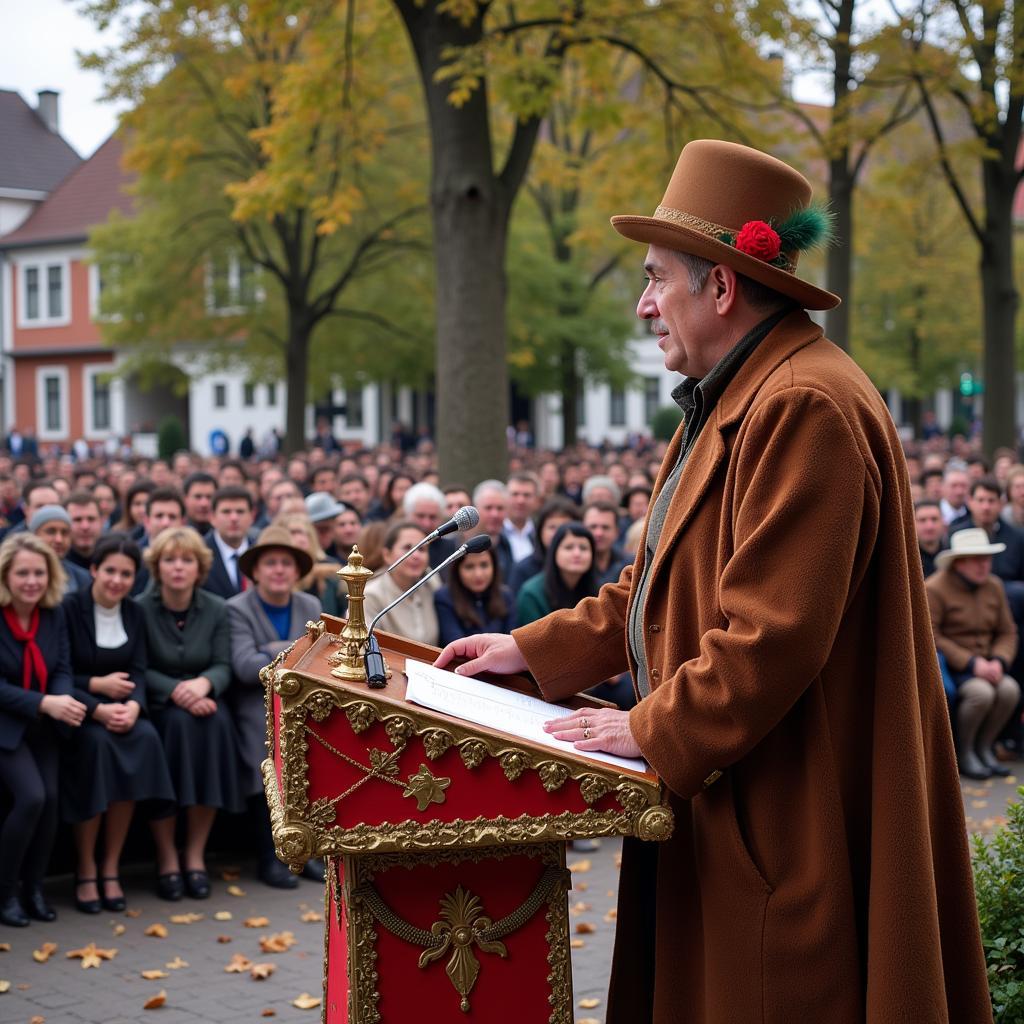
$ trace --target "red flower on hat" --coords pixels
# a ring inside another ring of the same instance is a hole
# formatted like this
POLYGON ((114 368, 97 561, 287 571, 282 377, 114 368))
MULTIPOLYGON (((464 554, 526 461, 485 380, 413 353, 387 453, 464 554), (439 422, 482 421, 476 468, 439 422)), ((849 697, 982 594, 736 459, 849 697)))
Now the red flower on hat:
POLYGON ((735 248, 755 258, 768 262, 775 259, 780 255, 781 247, 780 235, 768 223, 758 220, 754 220, 745 223, 736 237, 735 248))

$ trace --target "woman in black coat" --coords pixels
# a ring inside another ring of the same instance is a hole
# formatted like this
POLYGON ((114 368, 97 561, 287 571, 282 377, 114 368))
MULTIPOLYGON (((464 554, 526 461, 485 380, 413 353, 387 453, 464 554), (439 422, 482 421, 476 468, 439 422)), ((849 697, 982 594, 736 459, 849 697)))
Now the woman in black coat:
POLYGON ((0 923, 10 926, 27 926, 30 918, 50 922, 57 916, 44 898, 42 886, 58 824, 58 730, 81 725, 86 709, 73 695, 68 640, 61 604, 65 575, 53 550, 32 534, 25 532, 10 536, 0 547, 0 783, 6 791, 11 805, 0 829, 0 923))
POLYGON ((61 800, 64 819, 73 824, 77 858, 75 905, 82 913, 119 912, 126 906, 119 876, 119 860, 137 801, 153 801, 151 811, 164 816, 173 810, 175 795, 161 741, 147 714, 145 675, 147 664, 145 633, 142 612, 129 596, 142 558, 138 546, 123 533, 112 533, 98 542, 91 557, 91 588, 64 597, 64 605, 69 635, 75 697, 87 707, 87 718, 63 752, 61 800), (103 822, 103 856, 97 873, 96 846, 103 822))

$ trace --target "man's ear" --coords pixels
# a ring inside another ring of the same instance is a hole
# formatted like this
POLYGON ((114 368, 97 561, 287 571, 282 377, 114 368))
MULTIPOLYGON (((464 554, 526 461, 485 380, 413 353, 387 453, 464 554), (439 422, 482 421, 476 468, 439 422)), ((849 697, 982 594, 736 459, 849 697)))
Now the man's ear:
POLYGON ((732 268, 722 264, 718 264, 712 268, 708 284, 712 290, 712 294, 715 304, 716 312, 721 316, 727 315, 734 307, 738 297, 739 289, 738 275, 732 268))

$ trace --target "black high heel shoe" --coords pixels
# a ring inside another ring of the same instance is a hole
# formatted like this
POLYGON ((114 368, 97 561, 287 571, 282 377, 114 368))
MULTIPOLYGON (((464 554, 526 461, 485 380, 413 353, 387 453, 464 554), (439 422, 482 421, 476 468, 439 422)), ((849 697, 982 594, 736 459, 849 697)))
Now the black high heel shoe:
POLYGON ((102 908, 101 900, 97 898, 86 900, 80 899, 78 895, 78 887, 87 884, 97 884, 97 878, 81 878, 75 877, 75 896, 74 901, 76 909, 81 913, 93 915, 100 913, 102 908))
POLYGON ((100 879, 101 885, 101 904, 103 909, 109 912, 123 912, 126 908, 126 900, 123 894, 113 897, 108 897, 105 891, 107 882, 115 882, 121 884, 120 876, 105 876, 100 879))
POLYGON ((56 920, 58 914, 46 901, 41 885, 37 883, 31 883, 24 886, 22 897, 22 902, 26 912, 30 918, 43 922, 52 922, 56 920))

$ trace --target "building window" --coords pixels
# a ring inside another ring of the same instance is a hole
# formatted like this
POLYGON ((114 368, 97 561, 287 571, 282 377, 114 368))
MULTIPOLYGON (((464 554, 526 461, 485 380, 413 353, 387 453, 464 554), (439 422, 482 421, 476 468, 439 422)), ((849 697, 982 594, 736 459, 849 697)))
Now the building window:
POLYGON ((363 391, 361 387, 346 389, 346 423, 349 428, 362 428, 364 424, 363 391))
POLYGON ((226 391, 226 385, 220 383, 214 385, 213 400, 214 407, 220 409, 225 408, 227 404, 226 391))
POLYGON ((277 391, 275 382, 267 385, 267 403, 268 407, 275 407, 277 404, 277 391))
POLYGON ((216 254, 208 260, 206 280, 206 301, 208 310, 213 313, 226 314, 242 313, 256 305, 261 299, 257 270, 252 263, 233 252, 216 254))
POLYGON ((255 404, 255 385, 251 383, 245 383, 243 386, 243 406, 249 408, 253 407, 255 404))
POLYGON ((68 371, 66 367, 50 365, 38 368, 36 372, 36 401, 37 433, 41 440, 65 440, 68 429, 68 371))
POLYGON ((626 425, 626 397, 624 389, 615 387, 610 388, 610 402, 609 417, 610 425, 614 427, 622 427, 626 425))
POLYGON ((19 326, 44 326, 61 325, 67 322, 69 306, 67 295, 67 285, 69 278, 69 264, 65 261, 50 261, 22 265, 20 278, 21 288, 19 307, 19 326))
POLYGON ((99 374, 94 374, 91 379, 92 427, 94 431, 109 431, 111 427, 111 391, 109 379, 99 374))
POLYGON ((39 267, 28 267, 25 271, 25 320, 36 320, 40 319, 39 294, 39 267))
POLYGON ((658 377, 645 377, 643 381, 644 399, 644 415, 645 423, 649 425, 652 421, 657 410, 660 406, 660 381, 658 377))

